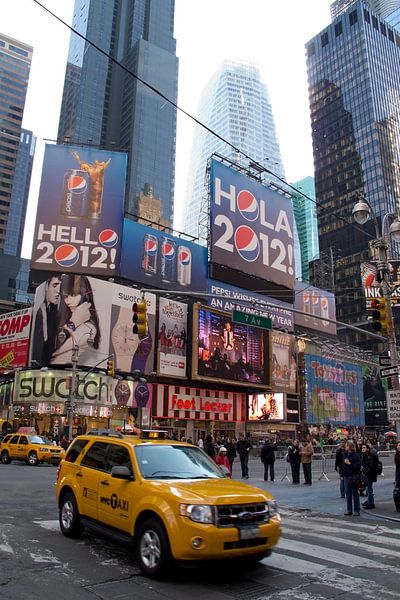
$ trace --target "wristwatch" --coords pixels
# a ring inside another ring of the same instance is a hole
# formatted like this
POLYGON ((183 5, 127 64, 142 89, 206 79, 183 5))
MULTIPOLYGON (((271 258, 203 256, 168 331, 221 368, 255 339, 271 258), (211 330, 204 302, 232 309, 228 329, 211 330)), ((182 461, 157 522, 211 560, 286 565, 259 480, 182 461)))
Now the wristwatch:
POLYGON ((71 330, 73 333, 76 329, 76 326, 73 321, 72 322, 71 320, 66 323, 67 328, 71 330))
POLYGON ((132 359, 139 345, 139 339, 137 334, 133 334, 132 329, 132 312, 129 308, 119 307, 119 311, 117 320, 111 334, 111 340, 114 352, 116 367, 117 368, 124 372, 131 372, 131 367, 132 359))

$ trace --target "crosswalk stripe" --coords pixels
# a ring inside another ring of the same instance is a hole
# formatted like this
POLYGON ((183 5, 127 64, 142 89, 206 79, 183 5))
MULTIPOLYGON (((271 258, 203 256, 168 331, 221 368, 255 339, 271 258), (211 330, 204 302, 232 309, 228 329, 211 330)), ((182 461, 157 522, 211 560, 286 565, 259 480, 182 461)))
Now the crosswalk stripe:
POLYGON ((274 549, 272 555, 260 561, 268 567, 280 569, 294 573, 309 574, 315 574, 319 573, 327 568, 325 565, 320 564, 279 553, 279 550, 274 549))
POLYGON ((398 537, 398 532, 388 527, 378 524, 369 524, 364 522, 360 523, 353 520, 345 519, 341 515, 335 518, 328 516, 318 516, 320 517, 306 515, 294 511, 279 509, 280 514, 281 514, 283 525, 287 522, 287 517, 296 517, 296 523, 303 522, 317 523, 322 525, 327 524, 332 524, 343 529, 343 524, 345 521, 346 529, 351 529, 371 531, 379 531, 379 532, 398 537))

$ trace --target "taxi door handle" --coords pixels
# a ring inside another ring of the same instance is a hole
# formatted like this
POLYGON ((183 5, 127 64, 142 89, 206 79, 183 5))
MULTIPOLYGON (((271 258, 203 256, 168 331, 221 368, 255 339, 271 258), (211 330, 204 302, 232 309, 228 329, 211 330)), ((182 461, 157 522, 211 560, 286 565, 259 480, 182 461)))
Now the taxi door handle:
POLYGON ((76 473, 76 477, 83 477, 82 473, 81 472, 77 472, 79 473, 76 473))
POLYGON ((105 486, 109 486, 109 482, 106 480, 104 480, 100 482, 101 484, 105 486))

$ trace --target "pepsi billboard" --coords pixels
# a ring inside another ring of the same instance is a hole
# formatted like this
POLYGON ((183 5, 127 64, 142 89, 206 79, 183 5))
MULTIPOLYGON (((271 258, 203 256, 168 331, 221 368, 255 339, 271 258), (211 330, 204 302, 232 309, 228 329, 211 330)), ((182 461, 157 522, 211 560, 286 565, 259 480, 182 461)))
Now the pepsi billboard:
POLYGON ((106 276, 115 275, 118 268, 123 222, 127 155, 123 153, 73 146, 47 145, 45 151, 32 253, 31 269, 67 272, 84 272, 90 275, 98 274, 106 276))
POLYGON ((206 290, 207 266, 207 249, 204 247, 141 224, 125 218, 123 229, 123 241, 120 266, 120 274, 123 278, 154 287, 165 289, 171 289, 197 291, 202 291, 206 290))
POLYGON ((336 320, 336 316, 335 297, 333 293, 314 287, 302 282, 296 282, 296 291, 294 305, 294 309, 301 312, 295 312, 295 325, 297 325, 332 335, 336 335, 337 331, 335 322, 329 322, 336 320))
POLYGON ((247 282, 250 276, 290 290, 294 290, 295 282, 293 221, 293 212, 291 200, 257 181, 238 172, 215 160, 211 160, 210 243, 211 263, 218 268, 212 271, 212 277, 232 283, 229 269, 246 274, 247 282))

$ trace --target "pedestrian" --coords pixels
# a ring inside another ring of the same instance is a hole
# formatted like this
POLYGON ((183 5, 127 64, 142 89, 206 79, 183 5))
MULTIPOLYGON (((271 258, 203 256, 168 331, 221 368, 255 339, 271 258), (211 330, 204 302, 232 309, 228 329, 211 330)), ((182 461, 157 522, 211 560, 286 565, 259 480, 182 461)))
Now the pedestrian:
POLYGON ((307 485, 312 485, 312 457, 314 453, 314 449, 311 441, 307 440, 303 442, 300 451, 301 461, 303 468, 303 472, 305 481, 304 484, 307 485))
POLYGON ((233 471, 233 462, 237 455, 235 444, 232 438, 228 437, 225 446, 227 450, 227 455, 230 466, 231 474, 233 471))
POLYGON ((397 442, 394 458, 395 466, 395 486, 396 488, 400 488, 400 442, 397 442))
POLYGON ((373 484, 377 481, 378 469, 378 464, 379 460, 378 455, 375 449, 371 447, 367 442, 361 446, 362 454, 362 472, 367 476, 368 482, 366 489, 367 495, 367 500, 363 504, 364 509, 374 509, 375 507, 374 501, 373 484))
POLYGON ((206 436, 203 448, 207 455, 211 458, 215 460, 216 453, 215 451, 215 447, 212 436, 210 434, 206 436))
POLYGON ((352 476, 359 475, 361 468, 361 458, 356 449, 354 441, 348 440, 345 447, 345 456, 343 464, 343 468, 345 491, 347 502, 347 510, 343 515, 348 516, 352 515, 356 516, 360 516, 360 504, 359 493, 357 488, 352 487, 352 476))
POLYGON ((301 459, 299 441, 298 439, 295 439, 291 445, 288 450, 288 460, 290 464, 291 468, 292 476, 292 484, 300 484, 300 469, 301 459))
POLYGON ((248 467, 249 453, 252 446, 249 440, 245 438, 243 434, 239 434, 239 439, 236 445, 236 450, 239 455, 241 465, 242 477, 244 479, 248 479, 249 476, 248 471, 248 467))
POLYGON ((60 446, 64 449, 68 448, 69 444, 69 441, 67 436, 65 435, 63 435, 59 443, 60 446))
POLYGON ((202 433, 198 440, 198 445, 202 450, 204 447, 204 436, 202 433))
POLYGON ((345 498, 344 477, 343 471, 343 467, 345 455, 345 451, 346 441, 342 440, 340 444, 335 453, 335 469, 338 473, 340 478, 340 492, 341 498, 345 498))
POLYGON ((274 469, 275 455, 275 451, 277 450, 277 446, 267 437, 261 450, 261 461, 264 465, 264 481, 268 481, 268 475, 270 475, 271 482, 273 482, 275 477, 274 469))
POLYGON ((193 444, 193 441, 192 436, 189 436, 187 439, 187 443, 192 444, 193 444))
POLYGON ((219 449, 219 450, 218 454, 215 459, 216 464, 220 467, 227 476, 231 477, 232 473, 229 461, 227 455, 227 451, 226 447, 222 446, 219 449))

